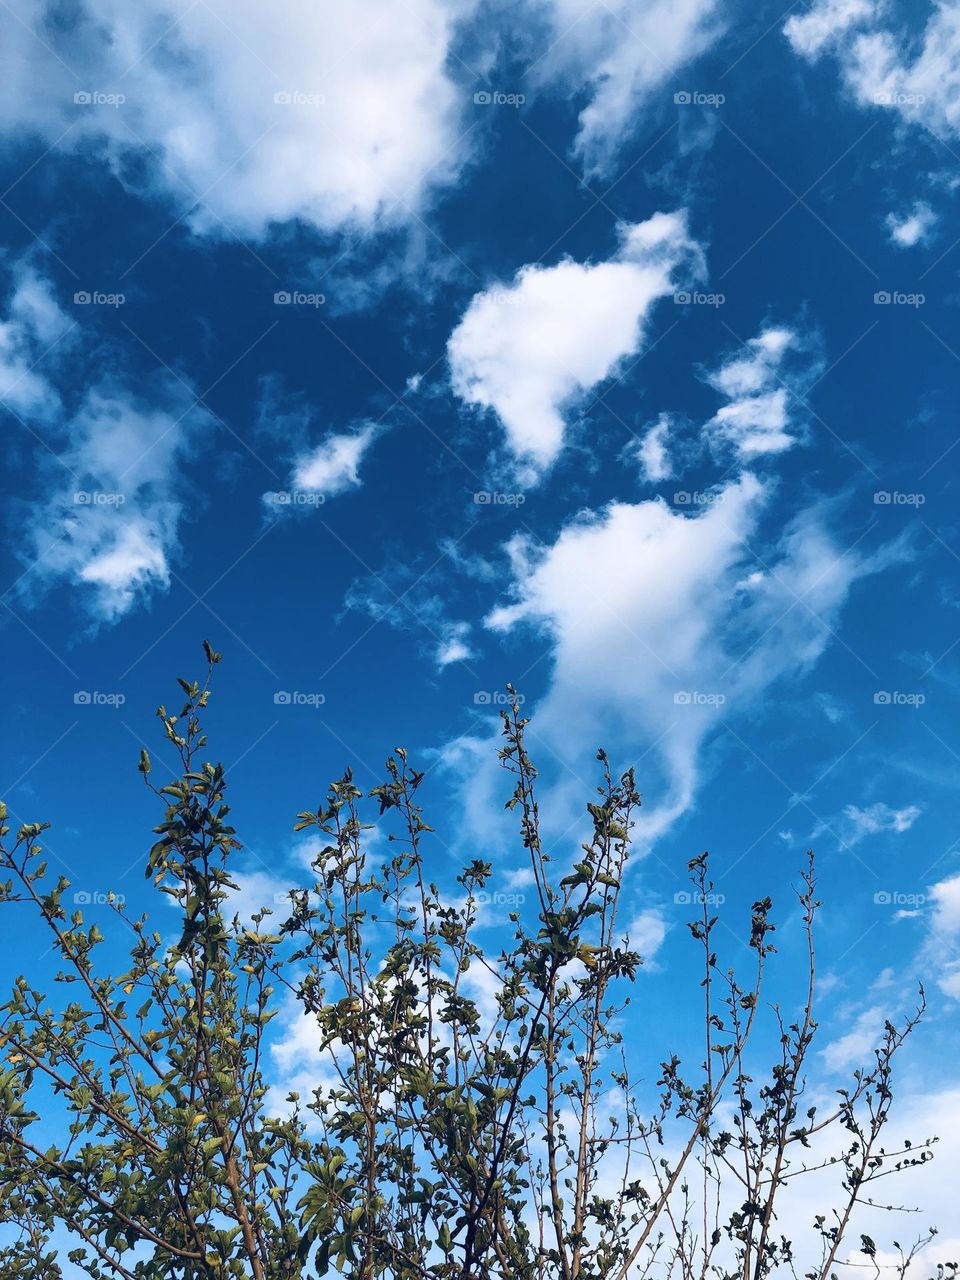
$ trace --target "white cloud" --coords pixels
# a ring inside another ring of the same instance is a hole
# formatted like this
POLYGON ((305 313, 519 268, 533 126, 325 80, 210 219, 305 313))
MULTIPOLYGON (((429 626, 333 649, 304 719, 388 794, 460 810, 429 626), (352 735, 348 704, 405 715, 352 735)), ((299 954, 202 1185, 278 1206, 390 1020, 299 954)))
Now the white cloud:
POLYGON ((531 865, 523 865, 515 869, 503 872, 502 877, 505 889, 511 891, 534 887, 536 882, 536 873, 531 865))
POLYGON ((859 105, 890 109, 905 121, 921 123, 938 133, 957 134, 960 130, 960 7, 946 0, 936 3, 923 31, 916 36, 906 30, 885 25, 888 14, 897 15, 896 8, 868 0, 823 0, 808 13, 792 16, 783 28, 795 51, 812 62, 829 53, 838 60, 845 85, 859 105))
POLYGON ((412 632, 428 652, 439 670, 456 663, 467 663, 474 655, 470 639, 471 625, 451 616, 452 603, 448 591, 442 594, 430 592, 426 583, 432 571, 438 569, 440 561, 436 561, 425 572, 408 563, 391 564, 381 572, 353 582, 345 595, 345 606, 367 613, 377 623, 385 623, 400 630, 412 632))
MULTIPOLYGON (((942 1087, 901 1093, 894 1103, 891 1127, 893 1140, 885 1144, 889 1150, 904 1135, 914 1144, 932 1137, 937 1139, 932 1167, 922 1166, 907 1169, 897 1176, 898 1202, 923 1206, 923 1216, 917 1226, 938 1225, 941 1233, 906 1273, 906 1280, 926 1280, 937 1271, 936 1262, 960 1257, 960 1232, 957 1228, 955 1178, 949 1171, 955 1171, 960 1163, 960 1090, 953 1078, 946 1081, 942 1087)), ((876 1259, 881 1266, 899 1263, 899 1256, 891 1252, 876 1259)), ((890 1218, 886 1215, 886 1228, 882 1237, 877 1233, 876 1240, 889 1239, 892 1233, 890 1218)), ((884 1221, 884 1214, 878 1213, 877 1222, 884 1221)))
POLYGON ((709 47, 721 30, 716 0, 652 0, 640 6, 630 0, 610 0, 602 5, 585 4, 583 0, 548 0, 539 7, 548 18, 547 51, 533 67, 536 80, 590 93, 590 101, 580 114, 575 150, 590 175, 609 173, 622 146, 628 141, 644 107, 656 93, 672 96, 683 85, 675 79, 678 72, 709 47))
POLYGON ((378 434, 378 426, 372 422, 355 431, 328 435, 318 447, 296 458, 291 482, 294 489, 331 497, 360 486, 359 466, 366 452, 378 434))
POLYGON ((784 31, 796 51, 808 58, 814 58, 826 47, 836 42, 850 29, 873 18, 878 9, 875 0, 824 0, 818 6, 791 16, 785 24, 784 31))
POLYGON ((89 362, 81 331, 62 311, 50 283, 22 261, 11 268, 13 290, 0 326, 0 398, 19 418, 29 433, 42 437, 47 447, 37 452, 37 469, 45 485, 43 497, 31 503, 18 550, 26 567, 18 589, 25 592, 63 580, 80 588, 93 615, 100 620, 115 621, 152 590, 169 586, 171 554, 176 550, 183 512, 181 467, 188 450, 194 451, 200 429, 210 427, 209 415, 195 407, 186 386, 166 376, 134 392, 119 379, 104 377, 89 387, 74 410, 65 409, 60 386, 75 389, 89 362))
POLYGON ((266 6, 257 0, 143 0, 134 7, 119 0, 87 0, 69 24, 57 20, 57 6, 48 0, 24 0, 16 18, 8 8, 0 16, 0 36, 16 69, 0 98, 0 120, 10 131, 35 130, 63 147, 93 142, 122 175, 125 154, 148 148, 158 157, 150 182, 186 212, 195 231, 225 235, 223 222, 240 236, 263 237, 272 223, 298 218, 320 229, 406 222, 435 189, 454 178, 465 157, 462 114, 470 94, 453 80, 448 61, 455 22, 468 18, 473 5, 445 0, 368 0, 363 4, 318 5, 309 0, 282 0, 266 6), (76 91, 126 96, 120 106, 72 101, 76 91))
POLYGON ((470 630, 469 623, 448 623, 447 634, 439 641, 436 658, 437 664, 440 670, 449 665, 467 661, 476 655, 468 642, 470 630))
POLYGON ((902 215, 888 214, 886 222, 892 241, 900 247, 908 248, 927 241, 938 221, 938 217, 927 203, 917 201, 910 211, 902 215))
POLYGON ((790 353, 805 352, 809 349, 809 339, 803 338, 795 331, 784 327, 769 327, 745 344, 744 351, 730 357, 716 370, 706 375, 708 383, 727 398, 729 403, 720 408, 704 429, 714 445, 729 445, 744 459, 783 452, 798 442, 789 430, 795 400, 815 368, 815 363, 798 372, 788 370, 785 364, 790 353))
POLYGON ((960 1001, 960 959, 956 948, 960 940, 960 873, 934 884, 928 891, 933 908, 927 940, 920 954, 920 963, 928 970, 932 971, 943 994, 952 999, 960 1001))
POLYGON ((539 549, 520 540, 513 542, 513 601, 492 612, 487 624, 499 632, 530 624, 546 631, 554 646, 551 686, 533 715, 531 747, 559 757, 582 781, 571 805, 579 805, 591 779, 590 750, 594 746, 644 755, 645 791, 663 798, 640 814, 645 839, 659 834, 693 803, 704 740, 718 725, 760 701, 780 677, 810 666, 823 652, 853 582, 902 553, 893 548, 870 560, 837 545, 818 508, 803 512, 772 546, 762 545, 763 571, 753 572, 756 562, 747 544, 753 544, 774 486, 747 473, 713 493, 713 500, 697 516, 669 509, 663 502, 615 503, 567 524, 552 545, 539 549))
POLYGON ((668 414, 661 414, 656 423, 647 430, 636 449, 636 457, 639 462, 645 479, 651 483, 658 483, 670 477, 674 473, 668 447, 668 440, 672 427, 672 420, 668 414))
POLYGON ((0 401, 18 415, 51 416, 59 410, 59 397, 41 369, 45 357, 69 331, 72 324, 59 306, 48 282, 38 275, 27 264, 19 263, 13 270, 14 291, 8 304, 6 319, 0 322, 0 401))
POLYGON ((845 806, 840 826, 844 842, 850 846, 857 844, 868 836, 888 831, 896 833, 908 832, 922 811, 916 804, 899 809, 895 809, 883 802, 878 802, 864 809, 852 804, 845 806))
MULTIPOLYGON (((19 0, 16 11, 0 5, 0 34, 10 69, 0 88, 0 127, 17 136, 29 130, 62 149, 93 145, 122 179, 168 196, 199 233, 265 237, 274 223, 298 219, 322 229, 412 224, 436 191, 455 181, 472 152, 468 130, 479 121, 471 99, 477 86, 465 64, 493 67, 501 46, 514 38, 502 22, 475 24, 478 0, 368 0, 363 4, 318 5, 309 0, 281 0, 269 7, 256 0, 148 0, 79 0, 66 23, 55 0, 19 0), (132 153, 150 161, 151 175, 134 179, 126 162, 132 153), (89 103, 74 103, 77 91, 95 96, 89 103)), ((653 94, 673 95, 676 72, 709 46, 719 30, 717 0, 612 0, 600 6, 577 0, 529 0, 515 7, 516 26, 530 44, 531 84, 563 97, 587 98, 574 148, 590 173, 608 170, 653 94)))
POLYGON ((587 391, 614 375, 624 358, 641 350, 652 304, 675 291, 675 274, 682 264, 697 276, 703 271, 702 249, 689 237, 685 213, 657 213, 643 223, 620 226, 620 246, 609 260, 594 264, 565 259, 551 267, 523 266, 510 286, 497 285, 476 295, 448 342, 453 390, 467 404, 495 410, 501 421, 524 483, 532 483, 553 463, 565 443, 566 418, 587 391))
POLYGON ((828 1070, 838 1072, 872 1064, 872 1051, 882 1040, 886 1012, 882 1006, 874 1006, 860 1013, 851 1029, 842 1036, 824 1046, 819 1052, 828 1070))
MULTIPOLYGON (((80 0, 65 23, 54 0, 21 0, 16 12, 0 5, 0 35, 11 69, 0 88, 0 128, 16 138, 32 132, 59 150, 91 148, 132 188, 169 199, 194 232, 264 239, 274 225, 297 219, 320 230, 412 228, 437 192, 455 183, 474 151, 470 128, 480 122, 472 100, 476 85, 465 62, 491 69, 509 36, 504 25, 474 24, 478 0, 369 0, 359 5, 317 5, 310 0, 281 0, 269 7, 256 0, 143 0, 135 7, 118 0, 80 0), (472 46, 466 61, 460 56, 465 38, 472 46)), ((587 97, 574 148, 589 173, 608 171, 653 94, 673 95, 676 72, 710 45, 720 29, 717 0, 655 0, 639 8, 630 0, 588 6, 581 0, 528 0, 516 8, 517 27, 531 41, 529 84, 553 95, 587 97)), ((356 294, 349 306, 370 300, 362 280, 344 281, 341 290, 356 294)))
POLYGON ((211 426, 209 416, 193 407, 186 391, 177 384, 158 385, 155 393, 165 401, 163 409, 142 403, 127 388, 106 384, 90 392, 74 417, 65 424, 69 443, 59 456, 70 477, 37 512, 30 529, 32 572, 27 579, 51 583, 59 579, 92 589, 86 601, 96 616, 105 621, 114 622, 153 590, 167 588, 170 580, 170 557, 178 548, 183 506, 178 474, 188 452, 193 452, 198 434, 211 426))
POLYGON ((647 909, 640 912, 631 920, 626 929, 626 934, 631 948, 639 953, 648 969, 655 968, 656 957, 667 935, 668 927, 661 912, 655 909, 647 909))
MULTIPOLYGON (((317 1017, 306 1010, 291 996, 276 1023, 275 1037, 270 1046, 269 1089, 267 1101, 272 1114, 284 1116, 292 1113, 292 1106, 285 1100, 290 1092, 299 1093, 302 1107, 311 1101, 315 1090, 331 1091, 341 1082, 337 1067, 345 1048, 339 1039, 327 1045, 317 1017)), ((301 1115, 309 1130, 318 1133, 322 1131, 321 1121, 311 1112, 305 1109, 301 1115)))
POLYGON ((930 893, 935 905, 932 926, 936 933, 947 936, 960 935, 960 874, 940 882, 931 887, 930 893))

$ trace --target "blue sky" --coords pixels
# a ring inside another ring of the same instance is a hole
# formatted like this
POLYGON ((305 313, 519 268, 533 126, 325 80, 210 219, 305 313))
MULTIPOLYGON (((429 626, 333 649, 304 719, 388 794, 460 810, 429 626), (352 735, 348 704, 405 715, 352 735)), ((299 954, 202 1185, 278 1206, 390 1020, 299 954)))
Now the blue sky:
POLYGON ((960 986, 960 841, 955 826, 960 635, 956 493, 960 280, 960 8, 847 0, 717 7, 709 0, 528 0, 511 6, 426 0, 346 6, 145 0, 140 6, 14 0, 0 15, 12 75, 0 92, 0 398, 4 421, 3 796, 22 820, 51 820, 50 851, 82 891, 144 895, 139 868, 153 816, 134 769, 139 744, 156 745, 151 710, 198 667, 203 636, 226 653, 210 718, 211 741, 232 772, 244 888, 253 899, 304 870, 291 822, 348 763, 371 786, 385 752, 401 741, 427 765, 438 878, 454 875, 462 857, 493 853, 504 893, 523 891, 496 764, 496 697, 510 679, 526 697, 557 857, 574 852, 597 744, 637 770, 646 803, 630 895, 634 934, 650 958, 643 995, 667 1032, 681 1035, 671 979, 685 964, 685 859, 709 847, 734 930, 758 892, 782 902, 791 952, 790 892, 809 844, 820 854, 825 1081, 856 1063, 885 1014, 906 1008, 922 976, 932 1010, 907 1066, 908 1105, 920 1122, 958 1115, 954 1044, 960 986))

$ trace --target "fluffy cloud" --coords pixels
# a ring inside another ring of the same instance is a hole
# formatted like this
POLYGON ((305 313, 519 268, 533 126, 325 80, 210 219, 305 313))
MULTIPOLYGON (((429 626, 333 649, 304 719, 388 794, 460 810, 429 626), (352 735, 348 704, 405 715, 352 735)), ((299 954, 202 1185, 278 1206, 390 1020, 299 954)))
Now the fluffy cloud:
POLYGON ((436 655, 437 666, 441 669, 447 666, 467 661, 476 656, 468 640, 470 629, 469 624, 458 622, 446 623, 446 634, 439 640, 436 655))
POLYGON ((0 96, 0 123, 15 132, 33 130, 62 146, 95 145, 121 175, 130 150, 155 153, 151 183, 175 202, 198 231, 262 237, 272 223, 297 218, 322 229, 407 220, 435 187, 452 179, 464 158, 461 112, 470 95, 450 78, 448 63, 454 21, 469 16, 471 3, 455 6, 447 0, 368 0, 364 5, 321 5, 305 0, 281 0, 268 7, 256 0, 145 0, 134 7, 119 0, 84 0, 66 24, 53 0, 24 0, 15 16, 10 9, 0 10, 0 34, 14 69, 0 96), (120 106, 99 95, 124 96, 120 106), (77 91, 94 99, 74 102, 77 91))
POLYGON ((574 91, 586 90, 591 99, 580 114, 575 150, 590 175, 602 175, 612 170, 619 148, 629 139, 645 103, 656 93, 674 92, 676 73, 706 49, 721 31, 716 0, 653 0, 640 6, 629 0, 615 0, 599 5, 585 5, 582 0, 548 0, 539 7, 548 19, 546 54, 539 58, 534 68, 537 80, 567 86, 574 91))
POLYGON ((881 1006, 873 1006, 860 1013, 851 1029, 841 1036, 825 1045, 820 1051, 825 1067, 832 1072, 842 1072, 873 1063, 872 1049, 882 1041, 887 1011, 881 1006))
POLYGON ((960 956, 957 951, 960 940, 960 875, 956 875, 932 885, 928 894, 933 903, 933 909, 928 940, 921 954, 921 961, 936 974, 938 984, 943 993, 960 1001, 960 956))
POLYGON ((829 54, 838 60, 846 87, 859 104, 880 106, 896 111, 903 119, 924 124, 938 133, 960 133, 960 9, 948 0, 938 0, 919 38, 902 29, 895 30, 885 24, 889 9, 877 0, 823 0, 808 12, 790 17, 783 31, 798 54, 812 61, 829 54))
MULTIPOLYGON (((434 193, 455 181, 471 154, 473 82, 457 52, 468 32, 479 66, 492 66, 506 31, 473 24, 478 0, 369 0, 363 5, 317 5, 308 0, 283 0, 267 8, 256 0, 144 0, 134 7, 117 0, 78 0, 66 22, 55 0, 21 0, 16 12, 0 6, 0 35, 11 66, 0 90, 0 128, 16 138, 32 132, 59 149, 93 148, 123 180, 168 198, 196 232, 263 238, 274 224, 297 219, 322 230, 412 227, 434 193)), ((591 174, 609 170, 651 94, 672 92, 675 73, 710 45, 719 30, 716 0, 656 0, 639 8, 630 0, 588 7, 582 0, 526 0, 515 16, 530 44, 531 84, 548 94, 587 96, 574 149, 591 174)))
POLYGON ((911 210, 903 215, 889 214, 885 220, 892 241, 900 247, 907 248, 912 247, 929 239, 938 220, 937 216, 928 204, 918 201, 913 206, 911 210))
POLYGON ((453 390, 466 404, 494 410, 501 421, 524 483, 532 483, 554 462, 564 444, 567 416, 586 392, 615 374, 624 358, 641 350, 651 309, 657 300, 675 292, 675 275, 682 266, 697 277, 703 270, 702 250, 689 236, 684 213, 658 213, 643 223, 621 226, 619 248, 607 262, 579 263, 566 258, 552 267, 524 266, 510 285, 493 287, 475 295, 448 343, 453 390))
POLYGON ((37 466, 46 485, 43 500, 31 503, 19 549, 27 570, 20 582, 23 592, 64 580, 80 588, 95 618, 114 622, 152 589, 167 587, 170 579, 169 557, 176 548, 183 511, 179 477, 184 458, 210 420, 180 382, 168 377, 134 392, 121 381, 105 378, 91 387, 72 410, 65 407, 61 388, 76 387, 78 360, 86 358, 82 334, 60 308, 50 283, 23 262, 11 268, 13 288, 0 329, 0 406, 12 411, 26 430, 25 440, 42 438, 47 448, 37 450, 37 466))
POLYGON ((172 381, 156 388, 156 396, 163 406, 145 402, 125 387, 104 384, 90 392, 75 416, 65 425, 69 442, 59 457, 69 477, 38 513, 31 528, 31 579, 51 583, 60 579, 87 589, 87 602, 98 619, 113 623, 152 590, 169 587, 171 555, 178 547, 183 508, 178 477, 185 458, 193 452, 198 434, 212 425, 208 415, 194 407, 185 389, 172 381))
POLYGON ((789 431, 793 406, 804 385, 816 371, 817 361, 811 360, 801 370, 788 370, 787 361, 791 354, 809 353, 810 341, 787 327, 768 327, 745 345, 744 350, 731 356, 716 370, 706 375, 708 383, 729 400, 706 426, 707 436, 715 446, 731 446, 742 459, 751 459, 759 455, 780 453, 792 447, 798 441, 789 431))
POLYGON ((14 273, 14 285, 5 320, 0 321, 0 403, 19 415, 52 415, 59 407, 59 396, 37 368, 46 353, 68 334, 72 325, 59 306, 48 283, 28 266, 21 264, 14 273))
POLYGON ((292 477, 292 487, 296 490, 319 494, 325 497, 335 496, 361 484, 359 469, 361 461, 379 432, 376 424, 370 423, 356 431, 330 435, 315 449, 300 456, 296 461, 292 477))
POLYGON ((552 641, 553 671, 550 687, 533 718, 534 738, 582 779, 581 798, 591 776, 587 746, 599 738, 610 750, 644 753, 644 774, 661 773, 652 790, 666 798, 641 815, 646 839, 663 832, 694 801, 704 740, 723 718, 735 716, 764 697, 779 678, 809 666, 822 654, 853 582, 885 565, 896 550, 866 559, 838 545, 817 508, 804 512, 771 547, 762 544, 762 568, 750 549, 774 485, 747 473, 717 490, 699 515, 672 510, 663 502, 615 503, 567 524, 553 544, 540 549, 522 541, 513 542, 513 601, 495 610, 487 624, 500 632, 530 625, 545 631, 552 641))
POLYGON ((631 920, 626 929, 629 946, 640 954, 644 961, 645 967, 649 970, 656 968, 655 959, 668 933, 668 927, 661 912, 655 909, 647 909, 640 912, 631 920))
POLYGON ((930 890, 931 896, 935 904, 933 927, 936 932, 946 935, 960 934, 960 874, 934 885, 930 890))
POLYGON ((635 456, 640 465, 644 477, 648 482, 657 484, 674 474, 668 448, 668 440, 673 425, 669 414, 661 414, 656 423, 646 431, 636 449, 635 456))
POLYGON ((784 29, 787 36, 796 51, 809 59, 815 58, 827 47, 833 45, 850 29, 873 18, 877 8, 875 0, 823 0, 820 4, 788 19, 784 29))

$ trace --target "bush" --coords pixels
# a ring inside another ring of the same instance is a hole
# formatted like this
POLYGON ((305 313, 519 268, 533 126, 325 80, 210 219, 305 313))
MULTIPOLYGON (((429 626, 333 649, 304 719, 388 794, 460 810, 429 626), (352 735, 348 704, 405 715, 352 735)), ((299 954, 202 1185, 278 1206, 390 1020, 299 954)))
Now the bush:
MULTIPOLYGON (((593 828, 575 864, 558 878, 542 845, 535 780, 518 705, 503 713, 502 764, 514 781, 510 799, 533 876, 535 910, 510 914, 509 943, 494 955, 478 942, 478 918, 492 866, 481 859, 463 868, 453 902, 427 876, 418 774, 402 749, 387 759, 385 781, 365 798, 349 772, 332 785, 321 809, 300 814, 296 827, 321 836, 312 890, 291 890, 288 910, 258 912, 249 928, 230 914, 231 859, 239 846, 229 819, 223 768, 206 762, 201 717, 219 655, 208 646, 205 682, 179 681, 186 699, 179 715, 157 712, 180 761, 179 777, 158 787, 145 751, 138 767, 165 811, 145 872, 180 914, 176 945, 113 901, 117 931, 133 931, 129 967, 114 975, 96 966, 102 933, 64 905, 68 880, 48 878, 39 839, 46 824, 26 825, 1 847, 7 911, 31 908, 58 957, 63 997, 54 1003, 21 976, 2 1010, 0 1097, 1 1215, 10 1242, 0 1252, 3 1277, 59 1277, 57 1244, 69 1237, 69 1260, 89 1277, 153 1278, 246 1277, 263 1280, 325 1275, 334 1267, 356 1280, 631 1279, 649 1274, 761 1278, 802 1261, 812 1280, 827 1280, 849 1248, 872 1258, 878 1248, 868 1236, 849 1236, 877 1178, 930 1159, 930 1141, 886 1151, 880 1141, 891 1109, 893 1060, 924 1008, 898 1029, 889 1023, 871 1062, 827 1106, 807 1100, 805 1074, 814 1036, 814 926, 818 905, 811 854, 798 895, 808 943, 807 999, 789 1022, 761 1001, 772 945, 771 901, 755 901, 747 942, 754 958, 748 982, 718 965, 707 854, 689 863, 697 914, 689 929, 703 960, 699 995, 705 1060, 691 1071, 676 1057, 646 1065, 627 995, 640 963, 617 918, 639 795, 631 771, 617 778, 600 751, 597 796, 587 807, 593 828), (316 1090, 272 1115, 265 1066, 272 1017, 292 998, 315 1023, 319 1040, 316 1090), (829 1204, 796 1246, 781 1233, 782 1203, 795 1178, 832 1168, 838 1175, 829 1204), (392 856, 377 866, 366 851, 366 804, 395 819, 392 856), (751 1053, 762 1019, 772 1017, 777 1059, 759 1085, 751 1053), (656 1099, 642 1102, 634 1087, 638 1066, 658 1071, 656 1099), (37 1131, 60 1135, 46 1147, 37 1131)), ((904 1270, 924 1240, 899 1255, 904 1270)))

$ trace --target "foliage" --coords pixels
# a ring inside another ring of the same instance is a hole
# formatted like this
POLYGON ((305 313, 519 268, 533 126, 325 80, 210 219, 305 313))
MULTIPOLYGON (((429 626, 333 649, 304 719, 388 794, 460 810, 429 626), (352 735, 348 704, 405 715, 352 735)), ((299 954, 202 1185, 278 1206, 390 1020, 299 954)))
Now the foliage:
MULTIPOLYGON (((641 960, 624 935, 620 906, 638 795, 632 772, 616 777, 602 751, 596 800, 587 805, 592 829, 574 866, 558 877, 541 840, 535 769, 527 754, 519 706, 504 713, 502 763, 514 780, 511 800, 532 874, 534 910, 512 912, 509 945, 491 955, 477 939, 492 864, 476 859, 461 872, 454 900, 429 880, 422 846, 430 831, 417 800, 422 778, 399 748, 387 762, 385 781, 365 798, 348 771, 296 825, 321 837, 312 890, 291 890, 288 910, 260 912, 249 927, 230 915, 230 860, 239 846, 229 819, 223 767, 205 762, 201 717, 219 655, 208 646, 205 682, 179 681, 186 699, 178 716, 159 708, 160 723, 179 760, 178 776, 157 786, 146 751, 138 767, 165 809, 146 873, 177 908, 179 937, 174 945, 115 900, 111 918, 132 935, 129 966, 115 976, 97 964, 102 931, 66 906, 69 882, 49 877, 39 841, 46 824, 22 825, 12 841, 1 809, 5 910, 33 909, 59 961, 56 1002, 21 976, 2 1010, 0 1096, 0 1217, 10 1242, 0 1250, 3 1277, 61 1277, 59 1246, 83 1275, 131 1280, 282 1280, 340 1272, 357 1280, 624 1280, 653 1273, 762 1279, 802 1259, 812 1280, 826 1280, 851 1249, 872 1259, 878 1247, 854 1225, 878 1178, 931 1158, 930 1141, 884 1150, 882 1136, 892 1104, 892 1063, 923 1009, 898 1029, 889 1023, 871 1062, 831 1103, 806 1101, 806 1071, 814 1036, 814 923, 818 905, 811 855, 799 894, 808 945, 807 999, 789 1022, 773 1007, 777 1060, 758 1085, 748 1051, 756 1040, 774 928, 767 897, 754 903, 748 940, 753 967, 748 983, 718 965, 707 854, 689 863, 699 913, 689 928, 702 957, 703 1062, 691 1071, 675 1055, 660 1064, 655 1097, 639 1095, 634 1073, 643 1066, 643 1024, 627 996, 641 960), (267 1072, 271 1019, 291 1000, 310 1018, 318 1043, 316 1090, 274 1115, 267 1072), (793 1179, 836 1166, 835 1199, 795 1246, 780 1233, 779 1209, 793 1179), (367 853, 369 799, 399 827, 383 866, 367 853)), ((901 1273, 916 1254, 901 1250, 901 1273)))

